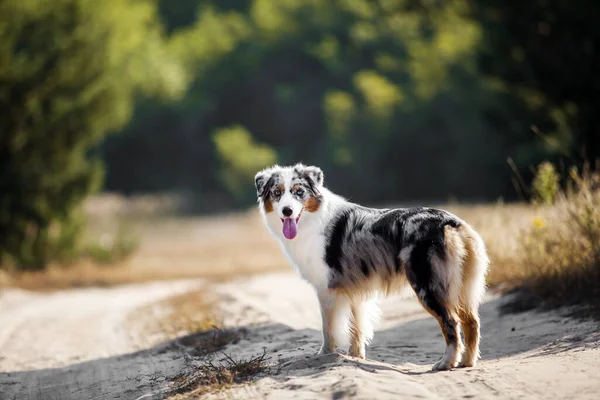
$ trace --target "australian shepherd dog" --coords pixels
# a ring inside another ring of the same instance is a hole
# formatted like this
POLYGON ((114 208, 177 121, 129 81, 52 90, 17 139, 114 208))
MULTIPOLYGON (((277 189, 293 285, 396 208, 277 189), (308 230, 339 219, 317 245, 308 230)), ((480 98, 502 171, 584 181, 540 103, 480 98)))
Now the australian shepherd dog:
POLYGON ((449 212, 431 208, 374 209, 352 203, 324 188, 324 173, 317 167, 298 164, 290 167, 273 166, 257 173, 255 179, 259 208, 267 228, 280 244, 283 251, 300 276, 314 287, 320 304, 323 340, 320 353, 332 353, 340 344, 349 342, 348 355, 365 359, 365 348, 373 337, 374 331, 373 325, 378 313, 377 297, 412 288, 421 304, 438 322, 446 342, 445 352, 440 360, 433 366, 433 370, 447 370, 456 367, 470 367, 475 365, 479 357, 480 323, 478 310, 485 290, 485 280, 489 261, 482 238, 465 222, 449 212), (462 342, 460 332, 462 326, 466 347, 462 342))

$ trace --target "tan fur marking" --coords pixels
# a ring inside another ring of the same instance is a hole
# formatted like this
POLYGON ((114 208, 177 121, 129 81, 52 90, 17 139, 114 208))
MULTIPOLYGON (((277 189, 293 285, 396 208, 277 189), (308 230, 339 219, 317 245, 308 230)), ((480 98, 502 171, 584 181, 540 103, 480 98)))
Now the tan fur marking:
POLYGON ((341 295, 345 296, 352 301, 365 301, 373 298, 375 293, 379 293, 388 295, 396 293, 402 295, 402 297, 409 297, 413 293, 405 276, 398 274, 382 279, 376 276, 369 278, 364 278, 360 276, 354 281, 346 279, 338 283, 335 287, 331 287, 330 289, 341 295))
POLYGON ((330 308, 324 308, 322 312, 325 313, 325 318, 328 322, 327 324, 328 326, 326 330, 323 334, 327 336, 327 342, 329 343, 329 347, 323 349, 325 353, 329 353, 334 351, 336 347, 336 339, 333 333, 333 324, 335 319, 335 315, 334 311, 330 308))
POLYGON ((317 212, 319 209, 321 204, 321 200, 317 197, 311 196, 307 201, 306 199, 303 203, 304 205, 304 209, 309 212, 317 212))
MULTIPOLYGON (((431 316, 435 318, 438 323, 440 327, 446 343, 447 346, 450 342, 447 336, 445 331, 444 326, 439 316, 434 312, 421 300, 420 296, 416 296, 419 302, 422 306, 431 316)), ((446 307, 445 303, 444 305, 443 303, 444 307, 446 307)))
POLYGON ((466 254, 465 244, 458 230, 448 225, 444 227, 444 233, 448 255, 450 260, 463 260, 466 254))
POLYGON ((274 211, 273 205, 269 198, 265 198, 263 201, 263 203, 264 209, 266 213, 269 213, 274 211))
POLYGON ((363 341, 363 333, 361 327, 363 323, 359 320, 361 316, 357 311, 356 305, 352 305, 351 308, 352 317, 351 322, 351 338, 349 352, 350 355, 361 359, 365 359, 365 345, 363 341))
MULTIPOLYGON (((317 212, 319 209, 321 204, 321 200, 317 197, 311 195, 311 197, 303 201, 303 205, 305 210, 309 212, 317 212)), ((303 187, 300 185, 295 185, 291 188, 294 193, 297 189, 303 187)))
POLYGON ((479 236, 469 225, 463 225, 458 230, 465 248, 465 253, 462 272, 463 276, 460 298, 460 305, 458 312, 466 343, 466 349, 459 366, 467 367, 475 365, 479 357, 480 333, 480 320, 478 314, 479 303, 481 302, 485 285, 485 278, 489 264, 489 259, 486 253, 484 245, 479 236))
MULTIPOLYGON (((274 211, 273 205, 271 201, 268 197, 265 197, 263 200, 264 208, 266 213, 269 213, 274 211)), ((280 183, 277 187, 282 193, 285 191, 285 186, 281 184, 280 183)))
POLYGON ((469 367, 475 364, 479 356, 480 324, 479 317, 470 310, 461 309, 459 312, 459 316, 464 336, 465 337, 466 351, 463 356, 462 361, 463 366, 469 367))
POLYGON ((449 226, 444 226, 444 232, 446 256, 446 260, 436 262, 432 261, 437 269, 437 273, 438 279, 442 278, 447 286, 447 291, 446 298, 448 308, 451 312, 455 312, 460 306, 460 297, 463 278, 462 270, 464 265, 464 261, 466 254, 465 244, 457 228, 449 226))

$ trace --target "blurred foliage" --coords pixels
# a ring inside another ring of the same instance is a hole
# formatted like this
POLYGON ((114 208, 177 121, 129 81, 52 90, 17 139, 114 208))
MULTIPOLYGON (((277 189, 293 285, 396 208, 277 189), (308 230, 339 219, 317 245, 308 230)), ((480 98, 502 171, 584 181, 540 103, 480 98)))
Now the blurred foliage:
POLYGON ((532 182, 532 194, 534 202, 541 205, 549 205, 553 204, 559 189, 560 177, 552 163, 548 162, 543 162, 538 166, 535 177, 532 182))
POLYGON ((97 264, 104 265, 114 264, 123 261, 133 254, 139 247, 140 243, 140 239, 125 222, 119 222, 115 232, 104 232, 98 237, 86 240, 79 255, 92 261, 97 264))
MULTIPOLYGON (((252 193, 239 187, 249 183, 223 177, 240 174, 212 139, 213 131, 236 125, 252 133, 254 139, 274 149, 281 164, 300 161, 317 164, 326 170, 329 185, 358 201, 376 202, 398 200, 463 198, 468 199, 494 198, 513 193, 505 158, 515 152, 532 153, 530 121, 515 115, 494 86, 477 72, 477 56, 482 33, 481 25, 470 17, 469 1, 349 0, 315 0, 189 1, 175 3, 159 2, 161 13, 171 31, 170 49, 184 64, 192 79, 185 97, 176 103, 140 102, 134 118, 122 135, 109 138, 101 149, 107 164, 107 189, 129 193, 151 191, 192 191, 198 194, 198 208, 204 211, 253 203, 252 193), (197 12, 194 22, 174 11, 174 7, 197 12), (224 172, 229 164, 233 171, 224 172)), ((244 172, 248 177, 261 162, 244 172)))
POLYGON ((276 153, 266 145, 254 143, 251 134, 243 127, 239 125, 220 129, 214 133, 213 138, 218 154, 223 161, 223 166, 221 174, 224 183, 234 196, 239 197, 248 196, 248 191, 255 192, 254 187, 247 185, 248 180, 252 180, 255 172, 267 165, 275 164, 276 160, 276 153))
POLYGON ((84 223, 77 207, 87 195, 99 187, 102 181, 102 169, 98 158, 89 156, 88 151, 109 132, 120 128, 130 119, 136 94, 141 92, 158 95, 175 96, 185 89, 185 74, 177 62, 171 62, 153 3, 133 0, 116 0, 92 2, 83 0, 0 0, 0 176, 0 265, 14 264, 26 268, 42 268, 54 259, 62 261, 74 258, 84 223))
POLYGON ((502 81, 502 90, 514 103, 523 102, 536 129, 556 151, 567 155, 577 163, 592 162, 600 158, 600 115, 597 111, 600 101, 600 29, 597 22, 600 9, 600 2, 593 0, 539 0, 535 1, 471 0, 473 17, 486 27, 478 60, 482 72, 502 81))
POLYGON ((173 192, 192 194, 197 209, 205 212, 253 204, 251 175, 270 162, 316 164, 325 169, 329 186, 356 201, 370 203, 409 201, 480 200, 516 197, 506 161, 509 157, 523 174, 545 159, 568 158, 566 164, 599 157, 600 30, 596 23, 598 2, 464 0, 157 0, 0 0, 0 191, 0 264, 9 258, 21 265, 41 266, 54 257, 51 249, 62 234, 77 240, 69 222, 82 199, 102 183, 101 159, 106 164, 105 189, 124 193, 173 192))
POLYGON ((600 290, 598 286, 600 279, 600 174, 591 171, 588 164, 582 171, 572 167, 568 176, 564 177, 568 190, 558 190, 555 205, 551 208, 553 212, 545 219, 537 218, 529 231, 524 232, 521 239, 520 261, 523 286, 529 289, 553 306, 561 306, 573 304, 588 304, 597 308, 600 303, 600 290))

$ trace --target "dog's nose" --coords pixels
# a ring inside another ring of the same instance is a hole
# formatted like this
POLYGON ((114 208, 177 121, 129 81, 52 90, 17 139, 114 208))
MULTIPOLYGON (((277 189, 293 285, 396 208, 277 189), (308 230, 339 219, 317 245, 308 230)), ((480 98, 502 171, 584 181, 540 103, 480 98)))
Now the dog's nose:
POLYGON ((283 212, 284 216, 289 217, 293 214, 293 210, 289 207, 288 208, 287 206, 282 209, 282 214, 283 212))

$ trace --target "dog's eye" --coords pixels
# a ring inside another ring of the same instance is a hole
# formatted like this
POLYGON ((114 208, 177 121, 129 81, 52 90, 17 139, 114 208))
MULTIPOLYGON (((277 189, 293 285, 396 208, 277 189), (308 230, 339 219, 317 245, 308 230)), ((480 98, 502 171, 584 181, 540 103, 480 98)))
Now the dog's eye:
POLYGON ((274 195, 274 196, 278 197, 281 196, 282 193, 281 190, 277 189, 275 189, 273 193, 274 195))
POLYGON ((303 196, 304 192, 304 189, 300 188, 296 190, 295 193, 296 195, 300 197, 303 196))

